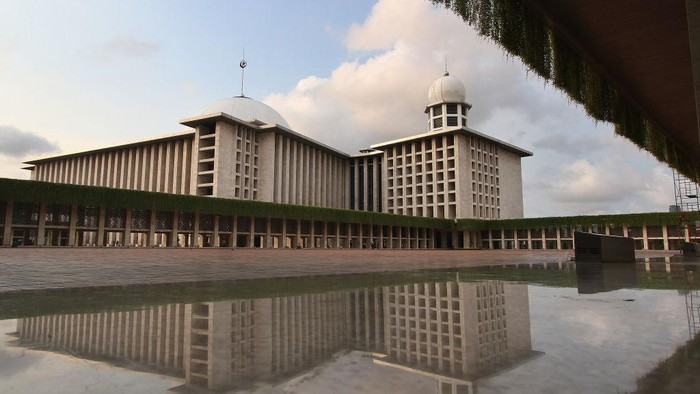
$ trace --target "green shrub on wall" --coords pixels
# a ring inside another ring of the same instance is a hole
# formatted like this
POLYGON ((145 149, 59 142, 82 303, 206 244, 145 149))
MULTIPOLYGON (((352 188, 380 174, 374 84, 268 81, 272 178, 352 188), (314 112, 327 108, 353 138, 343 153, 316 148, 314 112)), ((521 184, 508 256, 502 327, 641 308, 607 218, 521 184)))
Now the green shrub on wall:
POLYGON ((533 11, 525 0, 431 0, 451 10, 476 29, 479 35, 490 38, 505 49, 509 54, 519 57, 531 70, 563 91, 573 100, 582 105, 590 116, 599 121, 614 123, 616 134, 626 137, 638 147, 649 152, 660 161, 664 162, 689 178, 700 182, 700 169, 683 147, 668 139, 661 125, 655 123, 644 114, 611 82, 604 78, 593 66, 568 44, 543 16, 533 11))
MULTIPOLYGON (((496 220, 462 219, 457 220, 421 217, 342 209, 326 208, 255 201, 169 194, 99 187, 0 178, 0 201, 19 201, 42 202, 57 204, 76 204, 90 206, 103 206, 111 208, 151 209, 161 211, 199 212, 208 214, 250 216, 324 221, 333 222, 432 228, 446 230, 458 230, 475 231, 497 229, 510 229, 545 228, 565 225, 569 226, 612 225, 620 226, 627 225, 632 226, 674 224, 681 223, 679 213, 670 213, 662 212, 612 215, 570 216, 496 220)), ((684 212, 684 220, 700 220, 698 212, 684 212)))
POLYGON ((275 203, 256 201, 170 194, 110 188, 0 178, 0 201, 14 200, 19 201, 27 200, 31 201, 111 207, 116 208, 149 209, 164 211, 180 211, 227 215, 252 216, 351 223, 435 228, 440 229, 452 229, 453 221, 445 219, 398 215, 382 213, 275 203))

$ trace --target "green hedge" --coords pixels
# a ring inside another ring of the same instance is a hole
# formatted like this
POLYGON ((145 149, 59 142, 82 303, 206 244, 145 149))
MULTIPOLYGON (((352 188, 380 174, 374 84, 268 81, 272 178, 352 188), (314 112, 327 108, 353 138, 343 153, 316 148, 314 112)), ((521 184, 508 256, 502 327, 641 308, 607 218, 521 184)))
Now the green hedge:
POLYGON ((519 57, 531 70, 564 92, 574 101, 582 105, 590 116, 597 120, 614 123, 616 134, 626 137, 641 149, 646 150, 659 160, 664 162, 696 182, 700 182, 700 169, 695 158, 690 157, 683 147, 670 140, 662 126, 647 117, 610 81, 604 78, 552 28, 546 18, 531 9, 527 1, 519 0, 431 0, 451 10, 476 29, 479 35, 492 39, 511 55, 519 57))
MULTIPOLYGON (((660 212, 608 215, 547 217, 497 220, 463 219, 457 220, 421 217, 362 211, 274 203, 257 201, 181 195, 89 186, 0 178, 0 201, 29 201, 123 208, 210 213, 212 214, 248 216, 327 221, 331 222, 435 228, 446 230, 477 230, 544 228, 566 225, 570 226, 581 225, 605 224, 637 226, 646 224, 651 225, 671 225, 680 223, 679 213, 660 212)), ((684 220, 700 220, 699 212, 683 212, 684 220)))
POLYGON ((546 228, 560 226, 573 226, 580 225, 585 226, 596 225, 610 225, 621 226, 626 225, 631 226, 654 225, 678 225, 682 220, 700 220, 700 214, 697 212, 685 212, 681 213, 663 212, 651 212, 649 213, 614 214, 608 215, 591 215, 548 217, 514 219, 492 220, 488 221, 484 220, 464 219, 457 220, 457 229, 466 230, 528 229, 546 228))
POLYGON ((343 209, 337 209, 256 201, 170 194, 100 187, 0 178, 0 201, 14 200, 19 201, 32 201, 123 208, 195 212, 226 215, 252 216, 308 220, 316 220, 345 223, 353 223, 450 229, 454 226, 453 221, 446 219, 419 217, 343 209))

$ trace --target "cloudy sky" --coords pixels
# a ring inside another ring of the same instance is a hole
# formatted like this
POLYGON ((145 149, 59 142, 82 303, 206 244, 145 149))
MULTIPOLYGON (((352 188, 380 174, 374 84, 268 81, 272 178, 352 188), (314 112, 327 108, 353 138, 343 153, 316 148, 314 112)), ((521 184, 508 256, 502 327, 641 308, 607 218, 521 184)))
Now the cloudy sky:
POLYGON ((664 211, 674 202, 671 170, 625 140, 614 136, 612 125, 590 121, 582 109, 488 41, 477 37, 473 30, 452 13, 423 0, 287 1, 174 1, 170 0, 94 2, 54 0, 0 0, 0 177, 27 178, 27 172, 20 169, 22 160, 58 153, 76 151, 181 131, 178 120, 193 115, 210 102, 239 94, 241 79, 239 64, 244 48, 246 60, 245 95, 264 101, 279 111, 295 130, 352 154, 371 144, 427 131, 425 108, 429 84, 442 75, 446 60, 450 73, 465 82, 470 110, 470 127, 534 152, 534 156, 522 160, 526 217, 581 214, 664 211))

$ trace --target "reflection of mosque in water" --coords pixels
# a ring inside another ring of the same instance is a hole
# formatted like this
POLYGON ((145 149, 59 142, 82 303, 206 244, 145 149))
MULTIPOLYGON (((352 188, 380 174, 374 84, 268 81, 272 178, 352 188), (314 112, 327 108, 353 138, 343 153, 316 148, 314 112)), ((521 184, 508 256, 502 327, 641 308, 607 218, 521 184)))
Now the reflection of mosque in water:
POLYGON ((327 359, 339 350, 352 349, 375 353, 375 363, 436 378, 440 392, 474 392, 476 380, 511 367, 540 353, 532 350, 527 285, 488 280, 476 282, 423 283, 283 297, 154 306, 142 310, 44 316, 18 319, 18 334, 22 345, 38 344, 44 347, 86 357, 129 362, 129 368, 147 369, 184 377, 186 385, 214 389, 230 389, 263 380, 278 380, 302 372, 327 359))

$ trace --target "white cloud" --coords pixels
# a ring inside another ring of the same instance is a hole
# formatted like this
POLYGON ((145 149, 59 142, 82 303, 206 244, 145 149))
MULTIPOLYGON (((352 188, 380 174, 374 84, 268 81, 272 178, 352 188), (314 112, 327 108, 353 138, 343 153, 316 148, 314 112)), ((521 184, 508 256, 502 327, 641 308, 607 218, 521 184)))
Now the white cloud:
POLYGON ((20 158, 32 154, 50 153, 59 151, 58 145, 50 141, 44 137, 30 131, 24 131, 12 126, 4 125, 0 125, 0 141, 3 141, 0 145, 0 154, 14 158, 20 158))
POLYGON ((269 95, 264 101, 280 112, 297 131, 351 153, 372 144, 424 132, 427 128, 425 109, 428 86, 442 74, 446 57, 450 73, 463 81, 467 89, 467 101, 474 105, 470 113, 470 127, 534 152, 534 157, 523 159, 526 216, 534 216, 663 210, 672 202, 673 192, 669 177, 670 171, 625 140, 613 138, 612 125, 593 123, 579 106, 573 104, 561 93, 524 69, 519 60, 506 56, 499 48, 481 38, 457 16, 426 1, 398 0, 379 0, 365 21, 351 26, 344 41, 350 59, 340 64, 327 76, 310 76, 303 79, 289 92, 269 95))

